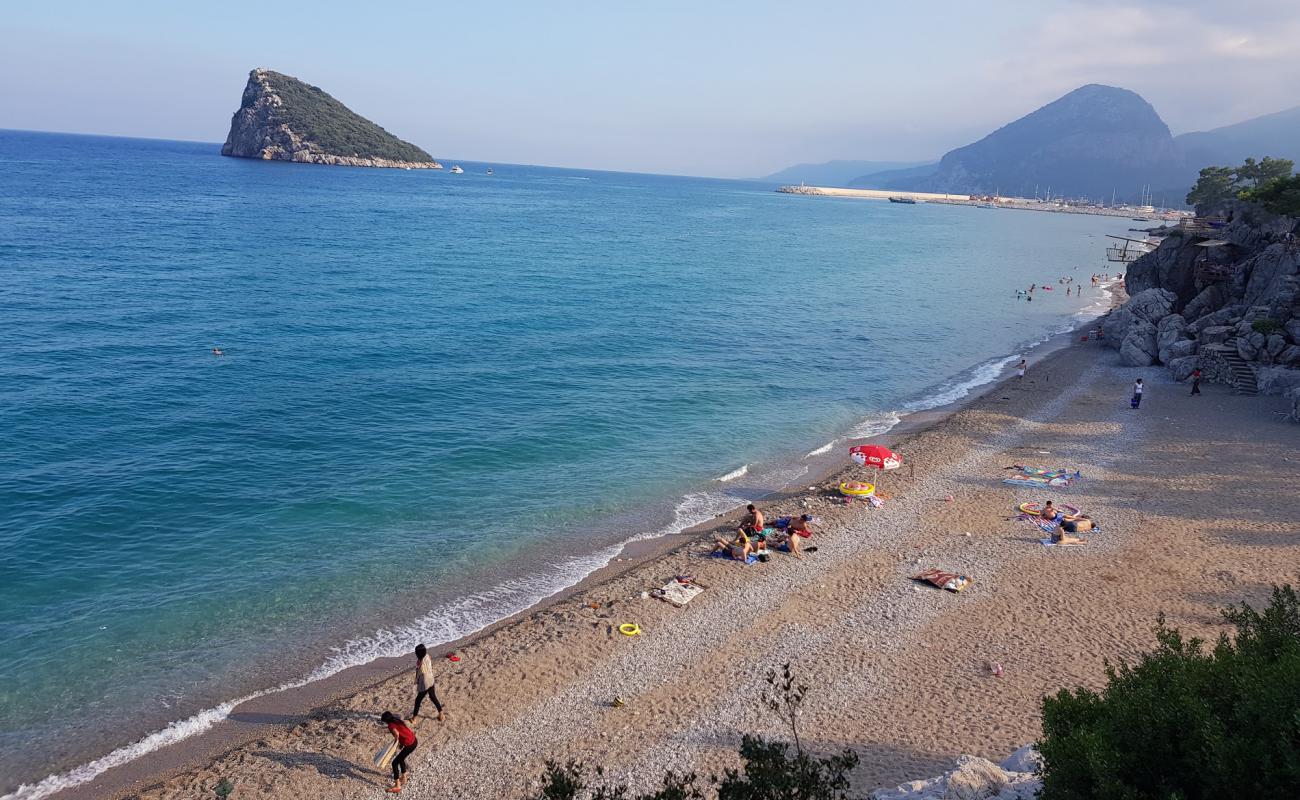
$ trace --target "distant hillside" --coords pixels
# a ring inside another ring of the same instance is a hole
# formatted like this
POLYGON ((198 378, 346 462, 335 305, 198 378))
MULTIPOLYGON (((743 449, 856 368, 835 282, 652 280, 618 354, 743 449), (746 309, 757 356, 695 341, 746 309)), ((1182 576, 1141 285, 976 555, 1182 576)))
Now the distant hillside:
POLYGON ((1128 90, 1095 84, 1084 86, 966 146, 946 153, 931 176, 894 178, 885 188, 962 193, 1001 193, 1007 195, 1033 195, 1035 188, 1058 195, 1109 199, 1114 190, 1121 199, 1137 200, 1144 185, 1159 187, 1183 185, 1188 171, 1167 127, 1146 100, 1128 90))
POLYGON ((931 162, 900 169, 892 169, 860 175, 849 182, 848 188, 865 188, 878 189, 889 188, 891 183, 921 179, 932 175, 939 169, 939 162, 931 162))
POLYGON ((239 108, 233 116, 229 136, 221 151, 223 155, 258 159, 354 166, 382 167, 441 168, 431 155, 414 145, 397 138, 376 124, 356 114, 323 90, 281 73, 255 68, 250 73, 239 108))
POLYGON ((1291 109, 1255 118, 1209 131, 1186 133, 1174 138, 1182 152, 1193 177, 1201 167, 1216 165, 1238 165, 1248 158, 1260 159, 1265 156, 1290 159, 1300 164, 1300 106, 1291 109))
POLYGON ((811 163, 800 164, 775 172, 758 180, 769 182, 787 184, 803 182, 813 186, 847 187, 851 180, 859 176, 886 170, 895 170, 916 166, 919 162, 835 160, 817 164, 811 163))

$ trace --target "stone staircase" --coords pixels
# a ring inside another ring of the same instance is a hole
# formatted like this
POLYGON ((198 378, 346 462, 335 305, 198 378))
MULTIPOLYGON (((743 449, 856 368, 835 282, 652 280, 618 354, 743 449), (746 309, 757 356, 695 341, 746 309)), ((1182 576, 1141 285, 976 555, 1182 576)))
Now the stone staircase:
POLYGON ((1226 377, 1236 393, 1246 395, 1258 395, 1257 379, 1254 371, 1246 360, 1241 357, 1237 350, 1237 343, 1235 338, 1231 338, 1221 344, 1209 345, 1201 349, 1220 358, 1227 369, 1226 377))

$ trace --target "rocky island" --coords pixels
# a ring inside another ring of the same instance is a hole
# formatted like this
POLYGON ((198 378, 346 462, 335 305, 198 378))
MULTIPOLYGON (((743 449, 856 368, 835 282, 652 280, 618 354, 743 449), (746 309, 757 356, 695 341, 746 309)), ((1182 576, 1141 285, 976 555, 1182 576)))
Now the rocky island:
POLYGON ((379 126, 355 113, 320 88, 281 73, 259 68, 251 71, 242 98, 241 106, 233 115, 230 132, 221 152, 225 156, 345 166, 434 169, 441 169, 442 165, 421 148, 397 138, 379 126))

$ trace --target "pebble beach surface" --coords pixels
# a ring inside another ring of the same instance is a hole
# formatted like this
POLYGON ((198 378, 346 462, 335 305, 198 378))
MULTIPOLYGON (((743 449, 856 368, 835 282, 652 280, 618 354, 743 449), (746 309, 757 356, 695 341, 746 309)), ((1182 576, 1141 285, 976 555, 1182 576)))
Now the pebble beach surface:
MULTIPOLYGON (((1118 367, 1114 351, 1078 343, 992 388, 980 399, 933 426, 889 441, 913 467, 883 476, 884 507, 843 503, 833 490, 839 481, 863 476, 856 466, 762 504, 769 517, 810 510, 817 518, 816 551, 799 562, 782 552, 751 566, 709 557, 705 538, 695 539, 480 637, 458 650, 460 662, 440 661, 438 683, 449 718, 422 720, 407 797, 515 798, 534 790, 547 758, 603 766, 607 777, 647 789, 666 768, 711 775, 737 763, 735 752, 743 733, 783 734, 759 704, 767 670, 788 662, 810 690, 801 725, 805 746, 824 752, 853 748, 862 759, 854 778, 854 794, 944 772, 962 752, 998 760, 1037 736, 1039 700, 1063 687, 1101 685, 1105 660, 1131 658, 1151 646, 1156 613, 1191 633, 1214 635, 1222 605, 1265 598, 1271 582, 1295 582, 1300 501, 1292 487, 1300 472, 1300 427, 1284 423, 1279 398, 1234 396, 1218 385, 1196 398, 1157 371, 1118 367), (1080 506, 1102 525, 1083 548, 1044 548, 1037 528, 1011 518, 1018 502, 1048 499, 1080 506), (1079 469, 1085 478, 1074 487, 1045 495, 1000 483, 1013 463, 1079 469), (682 573, 708 589, 683 609, 641 595, 682 573), (966 592, 953 594, 908 580, 930 566, 973 577, 966 592), (1151 388, 1141 410, 1129 409, 1127 387, 1140 375, 1151 388), (623 622, 638 623, 640 636, 619 635, 623 622)), ((382 709, 409 712, 414 680, 405 673, 316 710, 308 718, 265 726, 262 737, 172 775, 112 789, 96 781, 59 797, 123 796, 167 800, 196 797, 227 777, 241 797, 378 797, 389 777, 369 765, 385 733, 375 720, 382 709)))

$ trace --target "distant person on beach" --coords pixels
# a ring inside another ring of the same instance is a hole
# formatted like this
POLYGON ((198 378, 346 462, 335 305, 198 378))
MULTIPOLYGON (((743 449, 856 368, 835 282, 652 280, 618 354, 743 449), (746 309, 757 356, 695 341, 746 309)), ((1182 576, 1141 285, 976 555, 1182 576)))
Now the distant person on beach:
POLYGON ((1017 378, 1023 379, 1025 376, 1027 368, 1027 360, 1023 358, 1016 364, 1017 378))
POLYGON ((1040 512, 1040 518, 1046 521, 1052 521, 1056 519, 1058 513, 1051 500, 1047 500, 1040 512))
POLYGON ((1135 382, 1133 388, 1133 392, 1131 400, 1131 409, 1139 409, 1144 391, 1143 379, 1139 378, 1135 382))
POLYGON ((426 697, 431 700, 437 711, 437 718, 440 723, 446 719, 443 707, 437 695, 432 668, 432 660, 424 644, 418 644, 415 648, 415 653, 417 660, 417 665, 415 677, 417 690, 413 711, 410 720, 413 724, 418 722, 421 705, 426 697))
POLYGON ((734 560, 746 561, 752 551, 752 544, 746 532, 742 528, 731 542, 716 536, 714 553, 728 553, 734 560))
POLYGON ((1190 376, 1191 382, 1191 390, 1190 395, 1195 396, 1201 394, 1200 385, 1202 378, 1201 370, 1198 368, 1193 370, 1190 376))
POLYGON ((407 759, 419 744, 414 732, 395 714, 385 711, 381 717, 381 721, 386 724, 389 731, 397 742, 400 749, 391 762, 391 766, 394 779, 394 786, 388 789, 388 793, 400 793, 404 787, 405 782, 409 776, 410 769, 406 763, 407 759))
POLYGON ((803 555, 800 548, 800 540, 811 538, 813 532, 811 525, 814 516, 806 513, 793 520, 787 528, 787 534, 783 543, 792 555, 801 559, 803 555))
POLYGON ((741 520, 739 531, 746 534, 756 534, 762 531, 765 526, 765 518, 761 511, 759 511, 753 503, 746 506, 747 513, 741 520))

